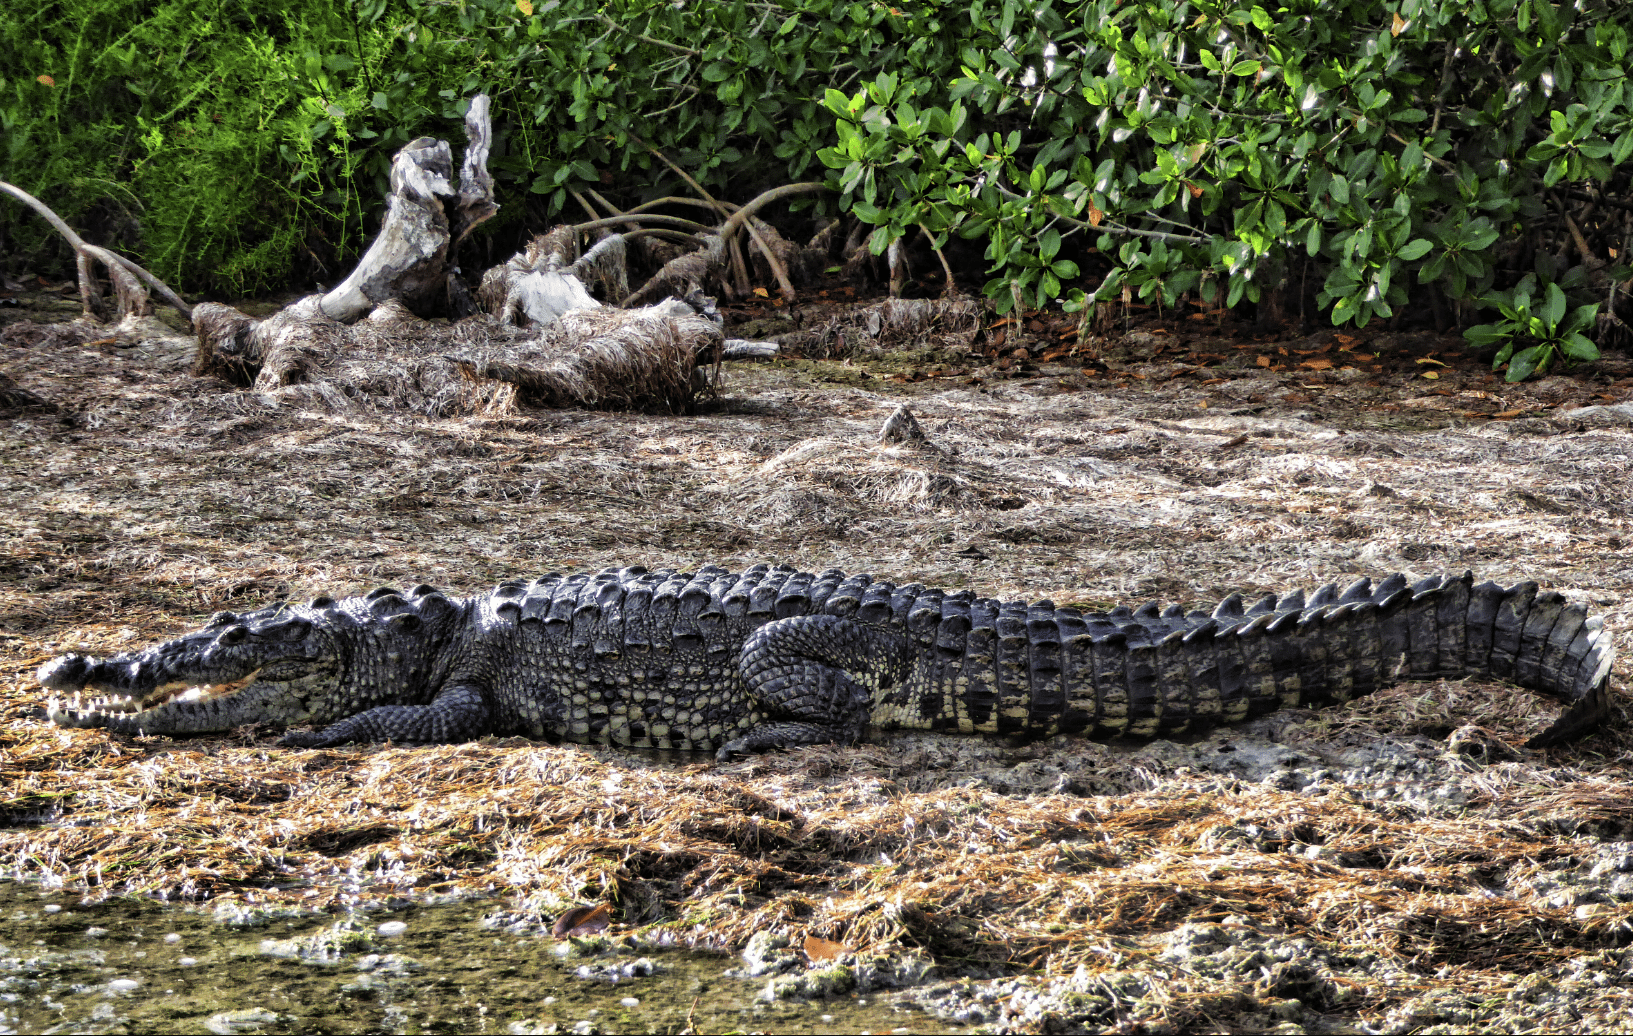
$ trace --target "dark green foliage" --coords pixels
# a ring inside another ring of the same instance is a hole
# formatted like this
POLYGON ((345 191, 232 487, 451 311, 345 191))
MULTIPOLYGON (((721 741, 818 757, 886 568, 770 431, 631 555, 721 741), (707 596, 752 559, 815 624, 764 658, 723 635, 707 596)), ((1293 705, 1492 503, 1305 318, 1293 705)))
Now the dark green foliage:
POLYGON ((1562 254, 1573 251, 1557 213, 1567 184, 1593 199, 1627 193, 1626 159, 1633 150, 1633 93, 1626 72, 1633 8, 1606 0, 1555 6, 1535 0, 1445 3, 1426 0, 1289 0, 1279 5, 1243 0, 1165 4, 1102 0, 978 0, 970 5, 956 74, 880 76, 850 97, 829 95, 840 124, 839 145, 823 153, 853 212, 877 226, 876 248, 915 225, 986 238, 993 279, 986 286, 1002 309, 1065 297, 1074 305, 1132 295, 1172 305, 1183 291, 1255 302, 1296 278, 1319 288, 1313 301, 1338 324, 1395 316, 1416 286, 1429 284, 1455 302, 1478 303, 1499 278, 1509 242, 1562 254), (1091 297, 1060 285, 1071 273, 1059 260, 1062 239, 1079 256, 1091 248, 1110 261, 1109 275, 1091 297))
MULTIPOLYGON (((842 206, 872 225, 875 252, 908 232, 984 239, 989 267, 985 291, 1004 309, 1064 300, 1070 308, 1136 296, 1171 307, 1187 295, 1360 323, 1397 316, 1409 300, 1447 300, 1460 321, 1546 257, 1563 287, 1585 233, 1595 254, 1629 250, 1605 200, 1629 193, 1625 161, 1633 149, 1633 90, 1626 73, 1633 8, 1606 0, 1556 6, 1537 0, 1286 0, 1280 6, 1243 0, 1163 4, 1117 0, 669 2, 664 0, 359 0, 338 8, 306 0, 282 9, 70 0, 0 24, 0 173, 177 281, 238 292, 342 272, 378 221, 390 153, 419 134, 458 140, 462 100, 480 89, 495 97, 494 169, 503 210, 480 234, 585 217, 594 190, 621 207, 691 190, 651 152, 661 151, 718 196, 736 200, 825 168, 842 206), (1566 203, 1592 202, 1567 235, 1566 203), (1081 279, 1087 265, 1107 274, 1093 291, 1081 279)), ((7 215, 14 251, 53 247, 43 226, 7 215)), ((1499 347, 1523 333, 1512 315, 1484 338, 1499 347)), ((1621 271, 1595 268, 1580 288, 1598 293, 1621 271)), ((1584 355, 1559 336, 1548 356, 1584 355)))
MULTIPOLYGON (((98 240, 129 250, 161 276, 177 283, 241 292, 281 285, 298 255, 318 260, 317 275, 343 261, 355 246, 361 213, 353 183, 357 162, 329 109, 342 109, 354 93, 360 41, 364 59, 380 65, 386 48, 378 36, 354 36, 346 12, 315 1, 266 10, 238 5, 96 2, 32 6, 24 17, 0 20, 0 119, 7 134, 0 175, 32 192, 98 240)), ((7 210, 9 249, 48 269, 50 253, 68 254, 46 226, 28 214, 7 210)))
MULTIPOLYGON (((1484 302, 1498 309, 1504 318, 1501 322, 1468 328, 1464 335, 1473 343, 1497 347, 1493 369, 1507 364, 1507 380, 1511 382, 1522 380, 1534 372, 1545 372, 1557 360, 1587 361, 1599 358, 1598 348, 1582 333, 1592 330, 1599 307, 1597 303, 1570 307, 1561 284, 1548 281, 1539 296, 1537 276, 1528 273, 1511 291, 1492 292, 1484 302)), ((1578 267, 1566 281, 1579 285, 1583 279, 1578 267)))
MULTIPOLYGON (((94 226, 91 237, 132 250, 161 276, 182 284, 239 293, 277 286, 290 277, 331 279, 344 271, 379 222, 391 153, 421 134, 459 141, 464 98, 483 90, 495 97, 495 149, 490 161, 503 210, 480 234, 523 220, 537 230, 554 220, 588 218, 571 194, 594 188, 621 206, 691 190, 642 145, 660 150, 713 192, 735 200, 803 175, 834 138, 834 117, 821 105, 824 86, 854 83, 907 64, 928 73, 925 28, 941 33, 941 23, 897 15, 879 4, 810 0, 780 11, 765 4, 563 0, 357 0, 339 7, 307 0, 263 13, 252 7, 70 0, 0 26, 0 113, 8 141, 0 172, 82 227, 114 213, 125 232, 115 240, 94 226)), ((14 253, 68 255, 38 220, 6 212, 14 253)))

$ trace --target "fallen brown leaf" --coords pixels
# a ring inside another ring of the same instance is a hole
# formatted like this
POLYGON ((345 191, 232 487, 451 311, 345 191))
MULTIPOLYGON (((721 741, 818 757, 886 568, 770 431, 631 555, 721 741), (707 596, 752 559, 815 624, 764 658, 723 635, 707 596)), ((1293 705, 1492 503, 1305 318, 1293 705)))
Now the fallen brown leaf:
POLYGON ((591 907, 581 906, 572 908, 559 915, 552 928, 552 934, 556 939, 594 934, 606 929, 610 922, 610 908, 608 904, 602 903, 591 907))
POLYGON ((830 960, 851 951, 850 947, 842 943, 807 935, 804 941, 803 948, 806 955, 811 961, 821 961, 830 960))

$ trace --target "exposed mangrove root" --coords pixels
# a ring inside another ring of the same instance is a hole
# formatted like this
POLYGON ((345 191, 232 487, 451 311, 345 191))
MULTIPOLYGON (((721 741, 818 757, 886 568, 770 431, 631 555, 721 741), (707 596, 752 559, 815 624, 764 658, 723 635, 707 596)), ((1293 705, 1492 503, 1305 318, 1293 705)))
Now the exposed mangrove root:
POLYGON ((637 291, 620 302, 620 306, 627 308, 644 304, 648 301, 666 294, 684 294, 689 291, 704 290, 710 276, 719 274, 725 263, 725 244, 719 236, 708 235, 699 249, 668 262, 637 291))
POLYGON ((0 181, 0 189, 32 208, 57 230, 75 251, 79 288, 82 304, 82 317, 101 320, 105 315, 101 292, 96 282, 92 260, 102 263, 116 292, 117 317, 121 321, 128 317, 151 316, 152 308, 144 281, 184 315, 191 317, 192 310, 179 296, 159 279, 134 262, 109 250, 86 242, 50 208, 27 192, 7 182, 0 181))

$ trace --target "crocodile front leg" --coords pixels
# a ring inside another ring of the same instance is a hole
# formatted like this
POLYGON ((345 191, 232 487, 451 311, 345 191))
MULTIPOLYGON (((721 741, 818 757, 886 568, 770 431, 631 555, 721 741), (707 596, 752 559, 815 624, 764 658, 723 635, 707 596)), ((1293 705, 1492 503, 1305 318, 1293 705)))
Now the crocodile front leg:
POLYGON ((382 706, 371 708, 314 732, 295 731, 285 734, 279 743, 286 746, 304 748, 330 747, 351 742, 382 742, 451 743, 468 741, 490 732, 490 709, 478 688, 463 684, 445 688, 426 706, 382 706))
POLYGON ((839 616, 818 615, 791 617, 765 624, 749 636, 740 655, 740 672, 750 692, 770 718, 720 748, 718 758, 725 762, 737 755, 829 742, 855 743, 867 729, 875 692, 899 684, 911 673, 916 655, 910 642, 899 635, 839 616))

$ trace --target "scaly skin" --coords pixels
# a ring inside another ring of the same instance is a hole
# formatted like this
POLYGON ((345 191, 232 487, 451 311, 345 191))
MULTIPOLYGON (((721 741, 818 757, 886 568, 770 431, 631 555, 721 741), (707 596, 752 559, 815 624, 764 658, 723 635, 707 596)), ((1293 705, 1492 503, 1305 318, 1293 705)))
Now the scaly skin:
POLYGON ((1084 615, 1045 601, 1008 603, 831 571, 817 575, 761 565, 737 575, 711 565, 692 575, 633 568, 502 584, 486 595, 455 601, 428 587, 215 616, 205 629, 147 650, 102 661, 67 654, 41 668, 40 683, 61 690, 98 689, 128 696, 129 706, 51 707, 59 724, 158 734, 196 733, 255 723, 324 725, 317 732, 291 731, 284 743, 312 747, 358 741, 452 742, 493 734, 735 754, 830 741, 855 742, 872 726, 1042 737, 1058 733, 1150 737, 1236 721, 1274 709, 1346 700, 1400 679, 1490 675, 1555 694, 1572 708, 1532 745, 1552 744, 1586 734, 1606 717, 1612 638, 1582 607, 1526 582, 1506 589, 1462 575, 1407 583, 1404 576, 1264 599, 1248 609, 1235 594, 1209 613, 1147 607, 1084 615), (223 697, 155 703, 167 685, 247 681, 223 697))

